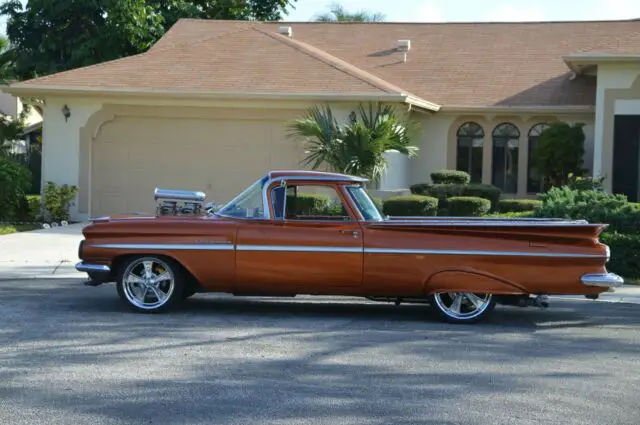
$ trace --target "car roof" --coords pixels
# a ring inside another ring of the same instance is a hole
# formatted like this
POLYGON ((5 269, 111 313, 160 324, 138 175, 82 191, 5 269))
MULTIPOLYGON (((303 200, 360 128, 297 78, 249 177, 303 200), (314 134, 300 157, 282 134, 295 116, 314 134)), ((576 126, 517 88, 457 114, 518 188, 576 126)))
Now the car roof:
POLYGON ((312 180, 346 182, 355 182, 360 183, 369 181, 368 179, 356 176, 337 173, 302 170, 278 170, 269 172, 268 176, 270 180, 283 179, 281 178, 303 180, 308 179, 312 180))

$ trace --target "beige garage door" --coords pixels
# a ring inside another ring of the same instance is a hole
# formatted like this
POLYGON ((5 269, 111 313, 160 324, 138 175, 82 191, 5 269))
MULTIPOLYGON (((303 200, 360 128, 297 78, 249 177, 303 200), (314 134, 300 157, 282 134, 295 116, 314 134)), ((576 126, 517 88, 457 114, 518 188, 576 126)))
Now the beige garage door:
POLYGON ((91 179, 91 216, 114 214, 154 213, 153 189, 157 187, 173 189, 200 190, 207 194, 207 201, 226 202, 251 183, 272 169, 291 169, 300 168, 301 148, 284 136, 283 120, 223 120, 144 117, 118 117, 114 120, 104 125, 92 146, 91 179))

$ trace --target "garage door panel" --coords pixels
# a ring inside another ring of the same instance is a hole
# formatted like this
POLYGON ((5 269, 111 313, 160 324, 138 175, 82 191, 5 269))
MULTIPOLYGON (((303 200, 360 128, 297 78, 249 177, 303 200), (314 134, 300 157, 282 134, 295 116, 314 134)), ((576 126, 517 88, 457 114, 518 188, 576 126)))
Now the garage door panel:
POLYGON ((118 116, 115 120, 105 125, 92 145, 91 186, 91 215, 98 215, 118 213, 155 212, 153 189, 157 187, 174 189, 201 190, 207 193, 207 199, 221 203, 226 202, 266 172, 273 169, 291 169, 300 167, 301 148, 283 135, 284 122, 257 120, 214 120, 149 117, 145 118, 118 116))

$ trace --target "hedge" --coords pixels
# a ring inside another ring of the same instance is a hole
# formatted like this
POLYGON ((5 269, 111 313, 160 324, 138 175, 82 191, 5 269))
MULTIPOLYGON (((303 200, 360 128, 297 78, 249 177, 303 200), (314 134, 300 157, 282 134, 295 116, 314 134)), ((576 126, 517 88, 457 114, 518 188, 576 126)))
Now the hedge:
POLYGON ((0 221, 8 221, 17 220, 28 204, 26 199, 26 195, 30 188, 31 184, 31 173, 29 169, 14 161, 8 158, 0 156, 0 221))
POLYGON ((491 210, 496 210, 502 193, 501 189, 493 185, 479 184, 435 184, 431 185, 427 184, 415 184, 410 187, 413 194, 429 196, 438 198, 440 209, 447 209, 448 199, 452 197, 477 197, 489 200, 491 204, 491 210))
POLYGON ((434 216, 437 214, 438 206, 438 199, 431 197, 419 195, 404 195, 389 198, 384 202, 383 211, 385 215, 394 216, 434 216))
POLYGON ((477 197, 450 197, 448 201, 447 211, 449 216, 477 217, 486 215, 491 208, 491 204, 489 200, 477 197))
POLYGON ((329 197, 325 195, 310 193, 299 193, 296 195, 287 195, 287 210, 289 214, 293 213, 297 215, 322 215, 327 213, 330 209, 331 202, 329 197))
POLYGON ((640 279, 640 233, 632 234, 623 234, 615 232, 609 233, 604 232, 600 237, 600 241, 610 247, 611 255, 610 261, 607 265, 607 269, 612 272, 620 275, 628 279, 640 279))
POLYGON ((498 202, 497 206, 496 211, 500 213, 518 212, 533 211, 537 207, 542 206, 542 201, 538 200, 526 199, 503 199, 498 202))
POLYGON ((430 174, 431 179, 434 184, 460 184, 464 185, 470 183, 470 176, 467 172, 454 170, 440 170, 430 174))

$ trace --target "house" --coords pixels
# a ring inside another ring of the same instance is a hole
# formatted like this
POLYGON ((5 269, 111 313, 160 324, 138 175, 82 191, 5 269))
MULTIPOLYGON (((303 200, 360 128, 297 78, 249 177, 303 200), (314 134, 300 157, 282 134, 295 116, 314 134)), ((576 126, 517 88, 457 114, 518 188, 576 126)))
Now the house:
POLYGON ((416 142, 420 149, 418 157, 405 162, 396 161, 390 171, 394 189, 429 180, 430 171, 454 167, 469 171, 475 181, 494 184, 513 197, 533 196, 540 185, 529 154, 545 124, 556 121, 583 122, 586 139, 585 165, 594 176, 606 176, 606 190, 624 193, 636 201, 639 196, 640 56, 640 21, 513 23, 349 23, 212 21, 184 19, 176 24, 146 53, 14 84, 3 90, 18 96, 35 96, 45 101, 43 180, 79 185, 80 191, 72 216, 77 219, 118 212, 129 213, 153 211, 153 188, 160 187, 201 190, 217 202, 224 202, 268 170, 299 168, 304 155, 302 146, 287 136, 286 123, 312 105, 328 103, 345 118, 361 102, 377 101, 395 104, 421 124, 416 142))

